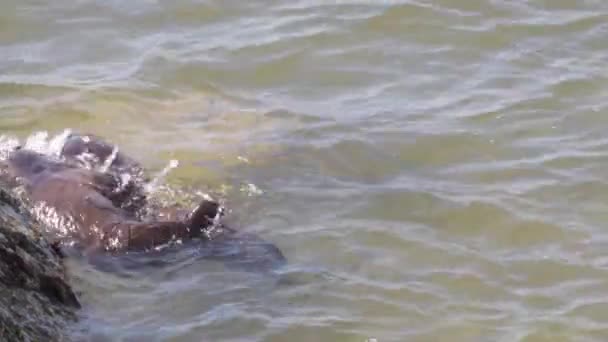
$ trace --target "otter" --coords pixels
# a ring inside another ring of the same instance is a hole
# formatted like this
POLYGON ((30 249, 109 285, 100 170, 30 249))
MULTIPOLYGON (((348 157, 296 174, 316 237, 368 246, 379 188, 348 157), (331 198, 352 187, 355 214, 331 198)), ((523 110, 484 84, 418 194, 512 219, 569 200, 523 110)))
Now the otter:
POLYGON ((173 241, 194 241, 199 241, 201 258, 223 261, 228 264, 248 269, 272 269, 286 263, 286 259, 277 247, 254 234, 233 229, 217 221, 222 213, 220 205, 216 201, 204 200, 191 212, 175 207, 167 208, 171 215, 158 215, 169 219, 144 220, 137 214, 146 204, 146 196, 140 181, 131 180, 131 184, 122 184, 118 175, 126 173, 139 180, 145 179, 143 168, 134 160, 118 151, 116 147, 96 136, 72 134, 67 140, 58 160, 30 150, 18 149, 10 154, 6 162, 6 172, 25 188, 25 192, 32 204, 60 218, 61 226, 53 237, 59 245, 67 242, 74 244, 89 257, 101 254, 119 256, 129 252, 148 252, 173 241), (85 167, 82 157, 84 153, 92 156, 85 167), (101 165, 106 165, 108 170, 97 171, 101 165), (107 165, 106 160, 112 156, 113 160, 107 165))
POLYGON ((125 154, 115 145, 105 141, 99 136, 92 134, 82 134, 70 132, 60 152, 61 157, 73 163, 94 168, 98 168, 106 164, 108 170, 118 173, 127 173, 134 176, 145 178, 143 167, 135 160, 125 154))

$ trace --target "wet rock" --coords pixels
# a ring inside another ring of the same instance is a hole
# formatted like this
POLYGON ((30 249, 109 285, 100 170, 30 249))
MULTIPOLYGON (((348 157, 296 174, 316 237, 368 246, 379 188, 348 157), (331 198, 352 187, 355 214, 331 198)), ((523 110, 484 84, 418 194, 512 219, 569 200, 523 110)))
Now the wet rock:
POLYGON ((61 258, 56 249, 41 236, 38 225, 21 202, 0 186, 0 341, 62 341, 69 340, 68 333, 69 325, 76 321, 76 311, 80 306, 78 299, 66 280, 61 258))

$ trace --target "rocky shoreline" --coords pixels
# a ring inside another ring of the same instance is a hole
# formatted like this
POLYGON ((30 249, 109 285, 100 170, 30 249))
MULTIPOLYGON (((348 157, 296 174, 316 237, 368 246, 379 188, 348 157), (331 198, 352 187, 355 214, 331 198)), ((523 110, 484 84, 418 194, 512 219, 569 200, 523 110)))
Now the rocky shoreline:
POLYGON ((71 324, 75 323, 80 304, 72 288, 68 283, 61 257, 57 251, 41 236, 39 225, 31 215, 21 201, 0 186, 0 341, 62 341, 69 340, 68 332, 71 324))

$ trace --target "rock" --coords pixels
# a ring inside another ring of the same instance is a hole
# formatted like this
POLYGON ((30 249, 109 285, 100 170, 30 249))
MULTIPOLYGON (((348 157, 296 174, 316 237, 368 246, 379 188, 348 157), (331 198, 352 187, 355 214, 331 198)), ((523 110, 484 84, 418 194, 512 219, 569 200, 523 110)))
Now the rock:
POLYGON ((41 236, 38 224, 29 213, 21 202, 0 186, 0 341, 69 341, 68 326, 76 321, 76 311, 80 306, 78 299, 67 282, 61 257, 57 250, 41 236))

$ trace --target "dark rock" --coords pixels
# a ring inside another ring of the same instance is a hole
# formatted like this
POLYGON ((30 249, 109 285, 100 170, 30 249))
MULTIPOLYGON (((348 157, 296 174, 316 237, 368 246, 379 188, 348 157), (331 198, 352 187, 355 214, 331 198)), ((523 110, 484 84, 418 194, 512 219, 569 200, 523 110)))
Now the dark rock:
POLYGON ((76 321, 76 311, 80 306, 77 297, 67 282, 61 257, 53 246, 44 239, 37 223, 19 200, 0 187, 0 341, 69 341, 68 326, 76 321))

